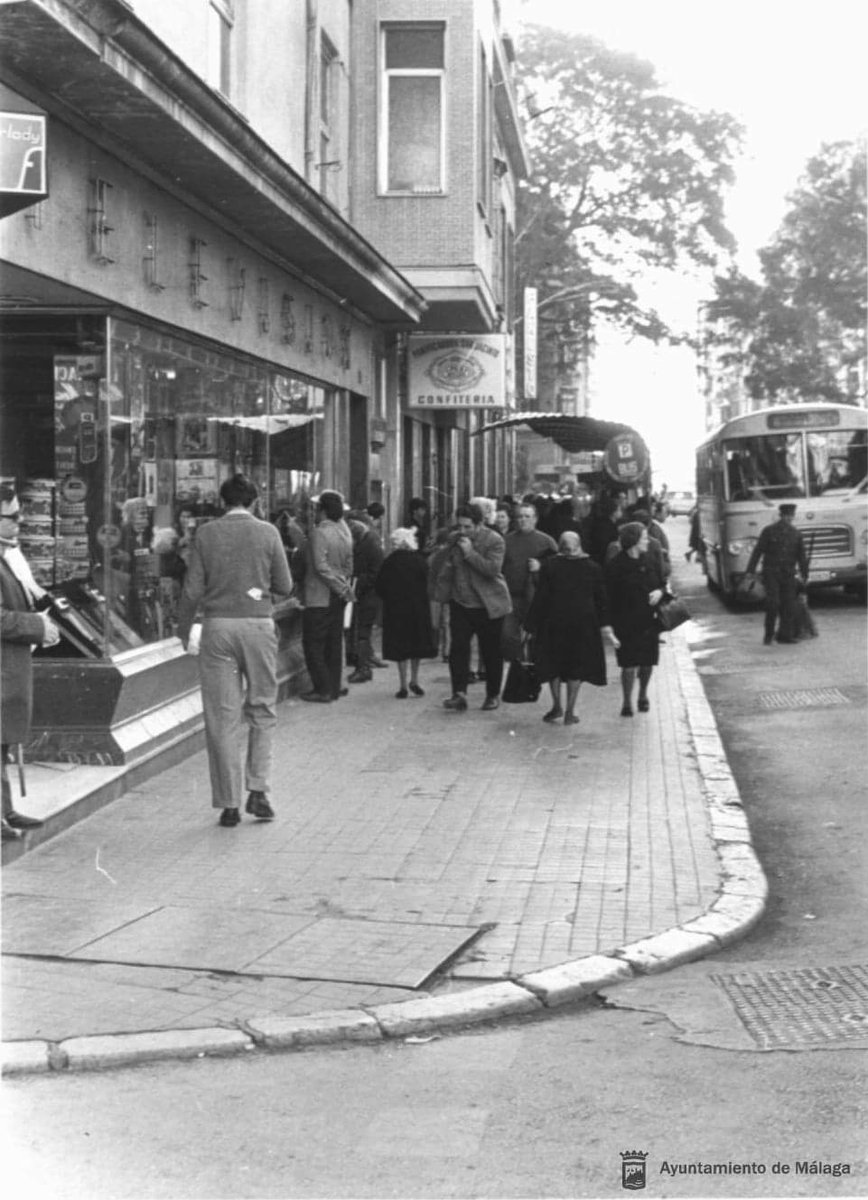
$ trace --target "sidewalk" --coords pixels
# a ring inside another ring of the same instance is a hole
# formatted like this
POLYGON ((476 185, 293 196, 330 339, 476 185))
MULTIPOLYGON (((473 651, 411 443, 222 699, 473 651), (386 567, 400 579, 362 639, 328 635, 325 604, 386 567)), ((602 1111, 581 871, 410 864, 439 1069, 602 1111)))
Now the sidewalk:
MULTIPOLYGON (((4 1073, 69 1069, 352 1038, 396 1036, 567 1003, 624 979, 703 956, 746 933, 763 913, 765 881, 684 633, 669 634, 652 685, 650 714, 621 719, 617 668, 610 657, 608 688, 582 688, 577 727, 542 723, 548 700, 482 713, 483 685, 471 687, 469 712, 457 715, 441 708, 449 689, 445 663, 423 663, 424 698, 398 701, 395 669, 374 671, 374 680, 328 708, 289 701, 279 708, 273 823, 244 820, 234 831, 217 827, 201 750, 5 866, 3 882, 3 985, 4 1073)), ((58 818, 91 789, 119 787, 116 768, 43 769, 32 773, 30 812, 46 777, 58 818)))

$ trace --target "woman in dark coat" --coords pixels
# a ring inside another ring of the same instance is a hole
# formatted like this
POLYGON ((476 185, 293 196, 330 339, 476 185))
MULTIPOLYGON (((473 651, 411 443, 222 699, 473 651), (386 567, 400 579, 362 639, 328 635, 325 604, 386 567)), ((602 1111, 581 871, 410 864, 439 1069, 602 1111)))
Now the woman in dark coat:
POLYGON ((392 551, 384 561, 377 576, 375 588, 382 601, 382 654, 385 659, 396 661, 399 674, 399 688, 395 698, 404 699, 411 693, 416 698, 425 694, 418 681, 419 660, 436 657, 436 647, 431 624, 427 582, 427 560, 418 551, 416 530, 412 528, 396 528, 391 535, 392 551), (409 693, 407 675, 408 661, 410 670, 409 693))
POLYGON ((638 711, 649 712, 648 687, 659 653, 659 629, 654 608, 663 597, 664 581, 657 564, 646 552, 649 542, 647 528, 639 522, 629 522, 619 529, 620 552, 610 561, 606 569, 606 583, 613 626, 620 645, 616 658, 621 669, 623 700, 621 716, 633 717, 632 696, 637 673, 639 682, 638 711))
POLYGON ((535 664, 542 680, 549 682, 553 706, 542 720, 551 723, 563 716, 564 725, 578 724, 575 708, 581 682, 587 682, 599 687, 606 684, 606 665, 601 633, 606 632, 613 645, 618 645, 610 623, 602 568, 583 551, 579 535, 574 531, 566 531, 560 535, 557 555, 544 560, 537 575, 537 585, 525 624, 536 636, 535 664), (561 709, 561 681, 566 681, 566 709, 561 709))

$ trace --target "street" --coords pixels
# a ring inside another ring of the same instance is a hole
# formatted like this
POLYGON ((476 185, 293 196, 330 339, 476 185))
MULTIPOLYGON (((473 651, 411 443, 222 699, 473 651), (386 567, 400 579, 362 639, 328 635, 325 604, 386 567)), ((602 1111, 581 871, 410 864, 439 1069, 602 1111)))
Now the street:
POLYGON ((609 1196, 621 1193, 621 1152, 646 1152, 648 1196, 853 1196, 866 1194, 866 1038, 858 1038, 860 1012, 848 1011, 821 1036, 776 1052, 773 1037, 800 977, 818 968, 846 972, 864 962, 865 830, 862 773, 866 706, 864 605, 834 592, 814 599, 819 638, 795 646, 763 647, 760 612, 730 612, 706 589, 698 567, 684 565, 685 519, 667 522, 680 589, 695 616, 688 635, 751 823, 754 845, 770 882, 767 915, 749 937, 708 959, 611 989, 592 1003, 468 1033, 385 1045, 144 1067, 101 1074, 36 1077, 5 1085, 6 1163, 16 1173, 14 1193, 36 1198, 382 1196, 609 1196), (728 998, 745 972, 779 985, 754 1037, 728 998), (724 1165, 716 1174, 685 1172, 702 1163, 724 1165))

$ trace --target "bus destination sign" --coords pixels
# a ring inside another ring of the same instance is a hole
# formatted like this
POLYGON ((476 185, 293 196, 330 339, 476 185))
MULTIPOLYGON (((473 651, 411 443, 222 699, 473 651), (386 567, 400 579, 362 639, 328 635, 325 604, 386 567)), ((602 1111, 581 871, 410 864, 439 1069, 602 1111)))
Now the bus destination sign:
POLYGON ((779 413, 770 413, 767 417, 767 429, 825 428, 840 425, 840 412, 836 410, 827 411, 807 409, 803 411, 783 411, 779 413))

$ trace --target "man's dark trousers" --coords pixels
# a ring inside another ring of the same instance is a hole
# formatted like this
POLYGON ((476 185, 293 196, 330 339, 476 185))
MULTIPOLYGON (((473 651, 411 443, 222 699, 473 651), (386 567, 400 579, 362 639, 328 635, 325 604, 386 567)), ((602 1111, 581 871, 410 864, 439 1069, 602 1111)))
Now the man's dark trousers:
POLYGON ((774 635, 776 618, 778 621, 777 637, 791 640, 795 635, 795 621, 797 601, 797 588, 795 572, 791 569, 763 572, 762 581, 766 593, 765 606, 765 635, 768 639, 774 635))
POLYGON ((327 607, 307 607, 303 614, 303 647, 306 665, 310 676, 313 690, 318 694, 336 699, 340 693, 343 662, 343 623, 344 601, 337 596, 332 596, 327 607))
POLYGON ((449 667, 453 693, 467 693, 472 635, 477 635, 480 654, 485 671, 486 693, 488 697, 499 697, 503 672, 503 659, 501 655, 501 638, 503 618, 489 618, 485 608, 469 608, 450 600, 450 638, 449 667))

